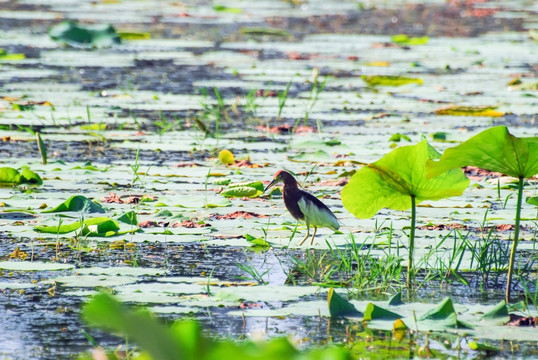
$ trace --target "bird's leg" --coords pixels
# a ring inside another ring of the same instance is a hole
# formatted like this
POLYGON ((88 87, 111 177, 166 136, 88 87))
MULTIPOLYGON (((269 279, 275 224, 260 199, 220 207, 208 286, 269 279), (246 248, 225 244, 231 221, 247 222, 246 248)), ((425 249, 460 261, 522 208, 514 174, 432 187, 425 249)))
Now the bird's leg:
POLYGON ((307 228, 307 233, 305 237, 303 239, 299 245, 300 246, 302 246, 305 241, 309 236, 309 221, 307 217, 305 220, 307 228))
POLYGON ((312 246, 314 241, 314 237, 315 237, 317 231, 317 227, 315 225, 314 227, 314 232, 311 239, 311 243, 310 245, 312 246))

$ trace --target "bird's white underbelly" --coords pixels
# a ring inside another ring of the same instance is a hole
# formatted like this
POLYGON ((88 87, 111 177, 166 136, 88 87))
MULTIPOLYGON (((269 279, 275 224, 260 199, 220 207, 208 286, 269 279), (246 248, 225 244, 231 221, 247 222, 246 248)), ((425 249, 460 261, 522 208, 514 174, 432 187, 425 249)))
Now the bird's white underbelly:
POLYGON ((313 203, 309 201, 305 201, 304 197, 301 197, 298 203, 299 208, 303 213, 305 217, 305 222, 307 217, 309 222, 311 226, 322 227, 327 227, 337 231, 340 227, 338 221, 332 213, 328 210, 324 208, 319 208, 313 203))

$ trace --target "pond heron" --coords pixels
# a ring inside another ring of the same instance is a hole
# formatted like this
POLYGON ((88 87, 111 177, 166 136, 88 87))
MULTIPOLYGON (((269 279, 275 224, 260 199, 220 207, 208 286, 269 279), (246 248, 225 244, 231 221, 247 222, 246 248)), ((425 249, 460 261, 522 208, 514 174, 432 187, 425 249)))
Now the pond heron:
POLYGON ((337 219, 330 209, 317 198, 309 193, 300 189, 297 180, 287 171, 280 170, 276 172, 272 180, 265 189, 264 192, 273 186, 281 182, 283 183, 282 190, 284 203, 287 209, 294 218, 305 222, 307 227, 307 234, 298 246, 301 246, 309 236, 309 231, 310 225, 314 227, 314 232, 312 236, 310 245, 312 245, 318 227, 327 227, 335 231, 339 229, 340 225, 337 219))

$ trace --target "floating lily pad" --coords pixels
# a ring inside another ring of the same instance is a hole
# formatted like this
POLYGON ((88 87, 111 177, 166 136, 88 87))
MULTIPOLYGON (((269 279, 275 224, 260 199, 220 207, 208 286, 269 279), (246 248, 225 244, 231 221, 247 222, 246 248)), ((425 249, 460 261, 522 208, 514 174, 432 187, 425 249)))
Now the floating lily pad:
POLYGON ((54 26, 49 30, 49 34, 52 39, 59 42, 70 46, 83 47, 108 47, 121 42, 119 36, 113 26, 109 24, 84 25, 73 21, 64 21, 54 26))
POLYGON ((32 262, 28 261, 0 261, 0 269, 15 271, 49 271, 66 270, 74 268, 74 265, 69 264, 55 263, 48 263, 36 261, 32 262))
POLYGON ((21 172, 13 168, 9 167, 0 167, 0 185, 17 185, 21 184, 40 185, 44 184, 40 176, 26 167, 22 168, 21 172))
POLYGON ((400 86, 408 84, 415 84, 422 85, 424 81, 419 78, 414 78, 402 76, 390 75, 364 75, 360 77, 369 85, 372 86, 400 86))
POLYGON ((438 115, 466 116, 474 116, 495 117, 499 117, 504 116, 504 112, 495 111, 496 107, 490 106, 451 106, 436 110, 435 113, 438 115))
POLYGON ((38 286, 35 284, 29 283, 9 282, 4 281, 0 281, 0 290, 9 289, 17 289, 15 290, 31 288, 38 286))
POLYGON ((306 153, 304 152, 299 154, 295 156, 288 156, 289 161, 300 162, 332 162, 336 160, 331 155, 326 152, 322 150, 319 150, 313 153, 306 153))
POLYGON ((139 276, 148 275, 153 276, 162 275, 168 271, 160 269, 153 268, 149 268, 126 266, 121 267, 109 267, 105 268, 101 267, 94 267, 77 269, 77 274, 98 275, 125 276, 139 276))
POLYGON ((253 236, 249 234, 245 234, 245 239, 254 247, 267 248, 271 246, 271 244, 264 239, 262 238, 253 236))
POLYGON ((366 308, 364 314, 364 321, 370 321, 374 319, 383 319, 394 320, 402 318, 402 316, 398 314, 391 311, 385 309, 372 303, 369 303, 366 308))
POLYGON ((495 353, 501 352, 501 349, 495 346, 483 343, 472 341, 468 343, 470 349, 474 350, 475 351, 484 351, 490 354, 495 353))
POLYGON ((9 167, 4 167, 0 168, 0 183, 5 184, 19 184, 20 182, 20 175, 19 171, 13 168, 9 167))
POLYGON ((410 37, 407 35, 403 34, 400 34, 392 36, 391 41, 398 44, 403 45, 425 45, 429 42, 429 38, 428 36, 416 37, 410 37))
POLYGON ((221 196, 222 195, 226 197, 257 197, 263 193, 263 191, 258 190, 255 188, 247 186, 237 186, 235 187, 229 188, 221 192, 221 196))
POLYGON ((0 61, 10 61, 23 60, 26 58, 25 54, 21 53, 10 53, 5 50, 0 48, 0 61))
POLYGON ((252 181, 254 182, 249 182, 230 184, 228 188, 220 193, 222 196, 229 197, 257 197, 261 195, 264 190, 264 184, 260 181, 252 181))
POLYGON ((89 199, 81 195, 72 196, 64 202, 57 206, 52 209, 44 210, 43 213, 65 212, 69 212, 96 213, 104 213, 105 211, 101 205, 95 203, 89 199))
POLYGON ((54 226, 39 226, 35 227, 35 231, 39 232, 55 234, 63 234, 79 230, 81 230, 82 235, 95 236, 103 236, 107 237, 116 235, 120 229, 120 228, 117 222, 107 217, 98 217, 83 220, 68 224, 61 224, 54 226))

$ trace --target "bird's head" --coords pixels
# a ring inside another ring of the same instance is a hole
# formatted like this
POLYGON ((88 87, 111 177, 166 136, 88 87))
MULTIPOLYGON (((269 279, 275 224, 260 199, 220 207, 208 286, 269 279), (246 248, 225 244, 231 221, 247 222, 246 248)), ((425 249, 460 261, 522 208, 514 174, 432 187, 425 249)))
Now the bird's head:
POLYGON ((275 185, 281 182, 285 183, 284 184, 284 185, 295 186, 298 184, 295 178, 289 172, 282 170, 280 170, 275 173, 272 181, 267 186, 264 191, 265 192, 270 188, 275 185))

